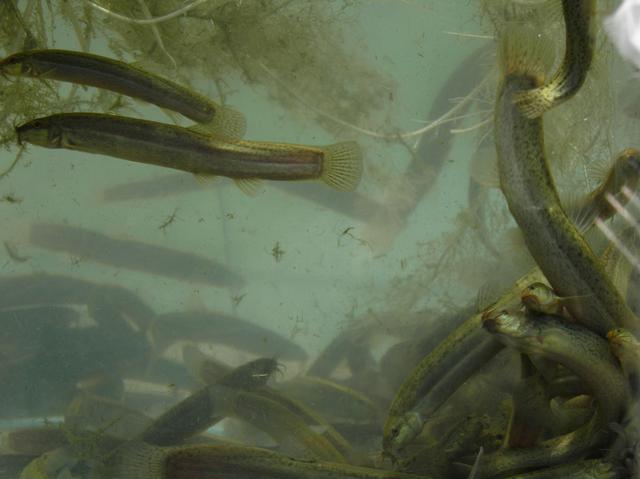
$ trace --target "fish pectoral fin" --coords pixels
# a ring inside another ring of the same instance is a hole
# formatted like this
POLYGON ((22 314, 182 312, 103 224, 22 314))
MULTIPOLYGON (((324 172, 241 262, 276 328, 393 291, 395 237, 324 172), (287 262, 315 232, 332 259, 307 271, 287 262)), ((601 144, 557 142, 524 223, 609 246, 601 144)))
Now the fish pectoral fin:
POLYGON ((242 192, 250 196, 255 196, 262 192, 263 186, 261 180, 256 178, 238 178, 233 180, 235 183, 242 192))

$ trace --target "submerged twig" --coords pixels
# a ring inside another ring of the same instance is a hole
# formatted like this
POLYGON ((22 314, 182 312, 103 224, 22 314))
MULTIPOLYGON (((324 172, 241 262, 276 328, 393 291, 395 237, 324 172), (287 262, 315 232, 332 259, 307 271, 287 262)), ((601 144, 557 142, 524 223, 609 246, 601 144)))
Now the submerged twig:
MULTIPOLYGON (((178 66, 176 61, 173 57, 167 50, 161 37, 160 32, 156 24, 155 23, 150 25, 155 38, 158 45, 160 49, 171 61, 175 70, 177 70, 178 66)), ((144 0, 137 0, 142 9, 145 16, 152 18, 151 12, 150 11, 144 0)))
POLYGON ((21 158, 25 150, 25 146, 23 144, 19 150, 14 160, 10 166, 4 171, 0 173, 0 179, 8 175, 14 168, 17 164, 21 158))
POLYGON ((454 36, 471 38, 476 39, 492 39, 496 38, 493 35, 477 34, 460 32, 446 31, 441 32, 448 35, 452 35, 454 36))
POLYGON ((477 475, 479 468, 481 459, 483 455, 484 450, 482 446, 481 446, 475 460, 469 475, 467 479, 475 479, 477 475))
POLYGON ((463 128, 452 129, 449 131, 453 134, 457 134, 469 132, 473 131, 482 127, 485 125, 489 124, 493 121, 493 117, 491 115, 490 117, 484 120, 469 127, 463 128))
POLYGON ((261 62, 257 62, 258 65, 300 103, 311 110, 315 113, 340 125, 344 126, 360 133, 376 138, 387 140, 394 140, 398 138, 409 138, 422 135, 437 128, 450 119, 460 110, 473 100, 475 94, 479 92, 488 80, 487 76, 464 98, 443 115, 422 128, 413 131, 397 133, 381 133, 363 128, 345 121, 315 107, 307 102, 301 95, 297 93, 288 86, 273 72, 265 65, 261 62))
POLYGON ((112 11, 98 4, 91 0, 84 0, 86 4, 99 11, 109 16, 128 23, 143 25, 152 25, 173 19, 191 10, 204 3, 210 0, 196 0, 174 11, 162 16, 147 18, 149 19, 138 19, 129 17, 112 11))

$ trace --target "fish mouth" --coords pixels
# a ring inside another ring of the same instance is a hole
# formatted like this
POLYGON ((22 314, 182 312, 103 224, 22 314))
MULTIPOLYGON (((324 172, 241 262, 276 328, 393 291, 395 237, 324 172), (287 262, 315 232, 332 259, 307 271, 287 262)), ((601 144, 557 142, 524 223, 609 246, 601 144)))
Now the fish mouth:
POLYGON ((37 145, 42 146, 47 146, 49 143, 49 136, 47 131, 36 127, 33 127, 28 124, 24 124, 17 127, 15 129, 18 143, 21 145, 28 143, 37 145))
POLYGON ((622 342, 620 334, 620 330, 616 329, 613 329, 607 333, 607 338, 610 343, 614 345, 619 346, 623 343, 622 342))
POLYGON ((495 317, 491 317, 487 318, 484 318, 482 322, 483 327, 488 331, 492 333, 494 333, 498 332, 498 322, 495 317))
POLYGON ((40 119, 36 119, 15 127, 15 129, 17 140, 20 145, 26 143, 49 148, 61 148, 63 136, 60 128, 51 127, 48 123, 40 119))
POLYGON ((494 309, 488 309, 483 312, 482 311, 481 320, 484 323, 485 320, 488 320, 495 317, 497 314, 496 310, 494 309))
POLYGON ((501 310, 495 311, 495 310, 489 315, 482 318, 482 324, 485 329, 491 333, 512 338, 527 336, 527 334, 521 321, 521 317, 524 313, 517 311, 501 310))
POLYGON ((14 63, 6 61, 0 61, 0 74, 5 80, 9 80, 11 76, 12 77, 19 76, 22 72, 22 66, 18 63, 14 63))
POLYGON ((482 321, 482 325, 488 332, 495 333, 499 332, 499 327, 500 323, 499 316, 503 313, 492 309, 483 313, 481 320, 482 321))
POLYGON ((521 297, 522 304, 523 303, 528 306, 539 306, 540 302, 536 296, 532 294, 523 294, 521 297))

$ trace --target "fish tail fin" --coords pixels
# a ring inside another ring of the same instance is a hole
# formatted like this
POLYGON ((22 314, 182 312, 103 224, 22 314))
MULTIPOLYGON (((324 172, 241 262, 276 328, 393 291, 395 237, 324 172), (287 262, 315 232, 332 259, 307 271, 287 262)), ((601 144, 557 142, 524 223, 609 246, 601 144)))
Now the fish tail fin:
POLYGON ((553 106, 554 102, 554 97, 549 89, 542 87, 532 89, 520 92, 515 95, 515 101, 521 113, 528 119, 534 119, 539 117, 553 106))
POLYGON ((104 467, 105 476, 114 479, 144 478, 147 479, 164 479, 166 476, 166 470, 165 461, 167 457, 168 451, 160 447, 150 445, 143 442, 131 442, 120 448, 113 456, 111 456, 107 461, 104 467))
POLYGON ((356 142, 350 141, 335 144, 323 148, 324 154, 323 171, 321 177, 322 181, 336 189, 343 191, 352 191, 356 189, 361 179, 363 167, 362 153, 360 147, 356 142))
POLYGON ((214 117, 212 121, 204 125, 202 125, 213 132, 229 138, 238 139, 242 138, 245 135, 247 126, 245 117, 241 112, 227 107, 222 106, 217 109, 214 117))
MULTIPOLYGON (((528 75, 536 78, 539 85, 543 85, 545 75, 555 58, 555 51, 553 45, 547 37, 534 30, 518 25, 508 25, 502 33, 500 40, 500 63, 504 75, 528 75)), ((523 115, 528 118, 535 118, 551 107, 554 99, 551 91, 543 86, 516 93, 514 100, 523 115)))
POLYGON ((503 75, 529 75, 539 77, 541 84, 546 73, 553 62, 555 57, 553 45, 547 37, 530 28, 517 24, 510 24, 505 27, 499 38, 499 57, 500 65, 503 75))
POLYGON ((221 136, 229 139, 236 140, 240 139, 246 134, 246 120, 244 115, 239 111, 223 106, 216 106, 214 117, 209 122, 201 123, 197 123, 189 127, 192 131, 208 136, 213 135, 221 136))

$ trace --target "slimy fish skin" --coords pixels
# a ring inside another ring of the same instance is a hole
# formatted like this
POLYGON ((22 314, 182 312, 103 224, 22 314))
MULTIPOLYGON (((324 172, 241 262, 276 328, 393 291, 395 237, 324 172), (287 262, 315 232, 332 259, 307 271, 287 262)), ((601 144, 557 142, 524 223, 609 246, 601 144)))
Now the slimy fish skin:
MULTIPOLYGON (((525 448, 502 449, 485 456, 482 471, 482 477, 502 477, 534 468, 541 468, 566 463, 579 459, 592 452, 601 450, 609 439, 609 424, 620 421, 630 403, 631 395, 629 386, 606 340, 582 326, 551 316, 528 317, 524 312, 504 310, 484 318, 483 326, 504 344, 524 353, 562 364, 582 379, 598 404, 597 412, 588 423, 569 433, 546 440, 533 447, 525 448)), ((470 463, 473 459, 469 456, 465 462, 470 463)))
POLYGON ((527 30, 514 29, 505 33, 502 46, 502 65, 504 78, 498 90, 495 113, 495 133, 500 185, 511 213, 523 233, 526 246, 556 293, 566 299, 566 307, 574 318, 602 336, 615 326, 632 327, 636 320, 606 272, 601 262, 582 235, 563 210, 549 167, 544 145, 542 118, 527 119, 513 102, 514 96, 523 89, 539 86, 542 82, 540 74, 541 68, 540 51, 532 52, 535 35, 526 36, 527 30))
POLYGON ((531 284, 521 292, 521 299, 526 308, 532 312, 556 315, 562 315, 564 310, 560 297, 555 294, 553 290, 547 285, 541 282, 537 282, 531 284))
POLYGON ((562 0, 563 13, 566 33, 565 52, 564 59, 559 69, 548 83, 521 92, 515 96, 515 100, 522 114, 529 119, 537 118, 545 112, 569 99, 579 91, 585 80, 593 59, 595 38, 595 0, 562 0))
POLYGON ((60 148, 97 154, 189 172, 203 177, 224 176, 234 179, 241 188, 251 189, 250 182, 262 179, 284 181, 309 180, 320 180, 338 190, 353 191, 359 183, 362 172, 362 159, 360 150, 356 142, 345 142, 323 147, 315 147, 291 144, 232 140, 222 137, 206 135, 194 130, 157 122, 104 114, 75 113, 54 115, 33 120, 16 128, 18 140, 47 148, 60 148))
POLYGON ((105 472, 102 477, 114 479, 142 478, 149 479, 204 479, 218 477, 222 478, 301 479, 430 479, 430 476, 405 473, 318 460, 301 460, 260 448, 229 445, 211 446, 187 446, 163 448, 151 446, 143 443, 133 443, 108 460, 105 465, 105 472))
POLYGON ((207 98, 183 86, 158 75, 143 70, 132 65, 102 56, 75 51, 47 49, 22 52, 11 55, 0 61, 0 73, 5 75, 62 81, 104 89, 147 102, 178 113, 202 125, 202 130, 234 138, 242 138, 246 129, 246 121, 241 113, 218 104, 207 98))

